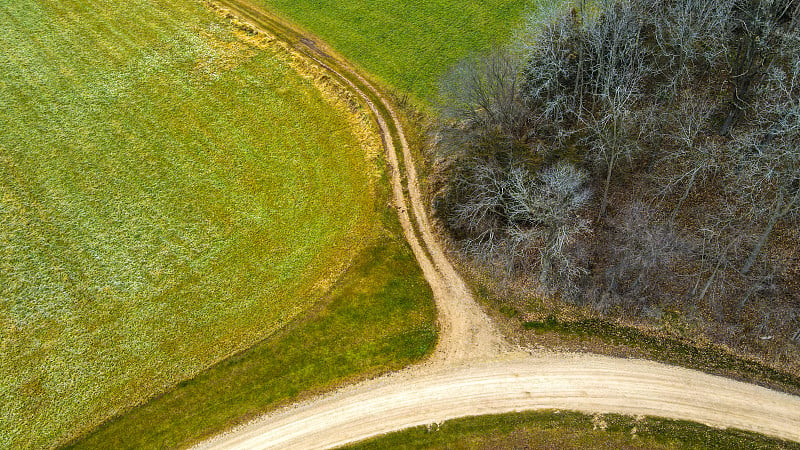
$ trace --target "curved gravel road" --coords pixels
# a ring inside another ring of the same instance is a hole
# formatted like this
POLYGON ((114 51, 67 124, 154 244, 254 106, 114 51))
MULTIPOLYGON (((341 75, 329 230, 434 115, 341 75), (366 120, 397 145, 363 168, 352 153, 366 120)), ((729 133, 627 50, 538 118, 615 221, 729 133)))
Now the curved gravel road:
POLYGON ((426 362, 387 376, 364 382, 279 410, 199 444, 197 448, 330 448, 400 429, 466 416, 540 409, 567 409, 590 413, 614 413, 655 416, 694 421, 721 428, 733 427, 800 442, 800 397, 779 393, 758 386, 655 362, 590 355, 541 352, 531 353, 508 346, 476 302, 436 240, 425 212, 412 157, 399 119, 384 95, 332 50, 270 14, 242 0, 221 0, 216 4, 261 31, 278 37, 302 56, 315 61, 352 90, 372 110, 380 129, 390 170, 394 201, 405 235, 433 291, 439 314, 440 336, 436 351, 426 362), (399 170, 398 145, 403 157, 402 175, 399 170))
POLYGON ((457 417, 538 409, 566 409, 589 413, 604 412, 665 417, 690 420, 721 428, 736 427, 787 439, 800 440, 800 399, 752 385, 684 369, 641 360, 622 360, 601 356, 552 354, 554 355, 518 356, 503 360, 444 368, 421 374, 392 376, 357 385, 268 416, 206 443, 205 447, 222 448, 330 448, 409 427, 440 422, 457 417))

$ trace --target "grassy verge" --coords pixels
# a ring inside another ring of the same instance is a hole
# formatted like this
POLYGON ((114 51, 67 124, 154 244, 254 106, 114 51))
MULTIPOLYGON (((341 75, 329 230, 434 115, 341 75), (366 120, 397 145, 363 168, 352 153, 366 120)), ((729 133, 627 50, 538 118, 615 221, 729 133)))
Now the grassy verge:
POLYGON ((523 328, 538 333, 553 333, 582 340, 596 337, 614 346, 625 346, 635 348, 643 352, 646 358, 699 369, 706 372, 722 374, 758 383, 793 393, 800 393, 800 379, 795 375, 777 370, 754 361, 744 359, 715 347, 702 347, 670 337, 653 335, 632 327, 614 324, 601 319, 587 319, 575 321, 559 321, 553 315, 542 321, 533 321, 523 322, 523 328))
POLYGON ((606 448, 611 449, 726 449, 737 448, 760 449, 799 449, 800 445, 738 430, 719 430, 694 423, 656 418, 635 418, 611 414, 592 416, 572 412, 544 411, 535 412, 465 418, 449 421, 439 425, 422 426, 376 438, 347 448, 352 450, 383 449, 445 449, 504 448, 565 449, 606 448))
POLYGON ((434 324, 435 314, 430 291, 405 243, 396 232, 362 253, 356 262, 336 285, 324 303, 309 317, 296 322, 276 336, 216 365, 192 379, 182 383, 163 395, 107 423, 68 448, 168 448, 187 445, 291 400, 349 381, 396 369, 419 360, 435 346, 436 336, 434 324))
POLYGON ((616 322, 593 315, 584 309, 566 304, 559 304, 553 299, 544 300, 538 296, 521 294, 518 290, 511 289, 501 292, 502 286, 483 271, 461 260, 459 270, 470 275, 467 279, 481 304, 485 306, 504 334, 513 341, 527 347, 576 352, 588 352, 626 358, 642 358, 685 367, 713 374, 753 383, 796 395, 800 394, 800 378, 797 374, 774 367, 762 361, 751 359, 705 341, 699 342, 696 336, 677 325, 664 325, 660 328, 641 327, 616 322))

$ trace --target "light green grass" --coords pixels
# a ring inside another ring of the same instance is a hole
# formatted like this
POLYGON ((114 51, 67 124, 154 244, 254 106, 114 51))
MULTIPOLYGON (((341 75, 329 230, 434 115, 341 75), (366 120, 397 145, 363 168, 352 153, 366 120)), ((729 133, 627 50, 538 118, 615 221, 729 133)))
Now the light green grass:
POLYGON ((359 376, 373 375, 402 367, 418 360, 429 352, 435 344, 434 311, 430 291, 400 233, 395 232, 364 252, 327 298, 323 306, 308 318, 299 321, 273 339, 260 343, 251 349, 218 365, 169 391, 164 395, 110 422, 69 448, 91 448, 136 449, 181 447, 253 417, 278 403, 290 401, 305 391, 317 391, 359 376))
POLYGON ((375 207, 376 161, 367 160, 347 121, 313 86, 271 53, 243 43, 228 24, 192 0, 66 1, 14 0, 0 6, 0 277, 0 447, 44 447, 83 430, 256 342, 309 307, 325 286, 316 281, 332 277, 331 268, 352 258, 381 235, 379 215, 375 207))
POLYGON ((251 2, 281 15, 320 37, 342 54, 391 85, 429 104, 436 99, 440 77, 471 52, 479 52, 493 45, 504 45, 532 7, 532 0, 442 0, 420 1, 396 0, 252 0, 251 2))
POLYGON ((486 448, 567 449, 706 449, 798 449, 800 445, 738 430, 721 430, 694 423, 656 418, 636 418, 611 414, 591 416, 573 412, 542 411, 501 415, 471 417, 449 421, 439 425, 417 427, 373 439, 346 448, 353 450, 392 449, 471 449, 486 448))

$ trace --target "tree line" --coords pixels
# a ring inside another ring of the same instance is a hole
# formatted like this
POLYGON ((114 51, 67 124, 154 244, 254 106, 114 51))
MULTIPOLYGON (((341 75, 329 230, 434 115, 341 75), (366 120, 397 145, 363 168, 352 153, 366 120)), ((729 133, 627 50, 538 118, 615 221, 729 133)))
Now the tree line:
POLYGON ((627 316, 657 316, 666 310, 677 310, 687 319, 703 319, 719 338, 736 345, 766 340, 792 345, 800 343, 800 117, 800 0, 578 0, 540 9, 509 49, 497 49, 461 62, 442 83, 440 117, 431 136, 438 172, 433 209, 468 258, 495 270, 499 277, 534 277, 540 286, 568 301, 627 316))

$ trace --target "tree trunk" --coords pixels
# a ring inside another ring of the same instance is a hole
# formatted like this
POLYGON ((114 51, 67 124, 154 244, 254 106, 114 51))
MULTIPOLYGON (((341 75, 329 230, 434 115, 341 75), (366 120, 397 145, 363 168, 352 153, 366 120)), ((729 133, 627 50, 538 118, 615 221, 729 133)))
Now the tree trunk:
POLYGON ((753 283, 750 287, 747 292, 741 299, 738 304, 738 310, 741 311, 745 306, 749 300, 750 298, 755 292, 758 288, 759 283, 753 283))
POLYGON ((730 243, 725 249, 723 254, 718 257, 717 262, 713 270, 711 275, 705 284, 705 285, 699 296, 698 300, 702 301, 713 283, 722 266, 724 261, 727 260, 727 253, 731 245, 730 243))
POLYGON ((735 106, 732 106, 720 130, 719 135, 725 137, 730 136, 730 134, 733 124, 736 113, 737 110, 735 106))
POLYGON ((616 158, 616 152, 612 157, 608 165, 606 178, 605 181, 603 197, 602 197, 600 210, 598 220, 604 217, 606 210, 608 202, 608 197, 610 182, 616 158))
MULTIPOLYGON (((584 50, 584 44, 582 40, 578 40, 578 65, 577 76, 573 98, 577 98, 577 117, 580 122, 582 116, 583 98, 584 91, 583 78, 584 50)), ((578 17, 575 23, 576 29, 577 27, 576 33, 580 34, 585 12, 585 0, 583 0, 578 3, 578 17)))
POLYGON ((765 229, 761 235, 756 245, 742 268, 741 272, 744 276, 751 270, 757 258, 761 252, 777 222, 780 219, 782 210, 782 196, 780 196, 778 204, 773 212, 765 229))
POLYGON ((683 195, 675 209, 671 217, 671 223, 674 223, 677 217, 679 211, 682 205, 688 196, 693 186, 697 174, 699 169, 695 169, 692 174, 688 184, 683 195))
POLYGON ((737 51, 737 56, 734 65, 731 69, 733 89, 729 113, 720 131, 720 136, 729 136, 733 126, 747 105, 752 91, 757 86, 757 78, 761 70, 766 70, 763 61, 759 64, 758 59, 759 55, 757 49, 757 36, 748 34, 745 41, 741 43, 737 51))
POLYGON ((584 58, 583 54, 584 48, 582 43, 580 43, 579 46, 578 65, 577 76, 573 98, 577 98, 577 117, 580 122, 582 115, 583 103, 583 92, 584 88, 583 83, 583 68, 584 58))
POLYGON ((550 257, 544 257, 540 259, 540 264, 541 268, 540 273, 540 283, 544 286, 548 286, 548 280, 551 264, 550 257))
POLYGON ((643 280, 645 279, 646 273, 645 269, 641 269, 639 274, 633 284, 631 290, 635 296, 639 296, 640 292, 644 289, 646 290, 649 286, 649 283, 642 287, 641 285, 643 280))
POLYGON ((700 294, 698 300, 702 301, 706 295, 716 277, 719 270, 720 265, 718 264, 705 284, 703 289, 700 294))

